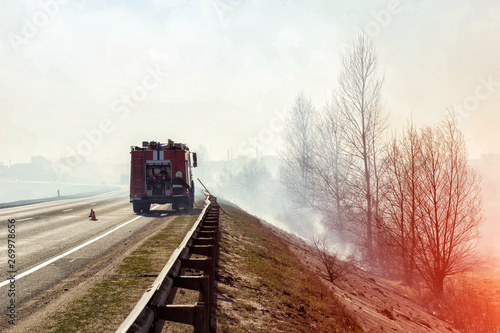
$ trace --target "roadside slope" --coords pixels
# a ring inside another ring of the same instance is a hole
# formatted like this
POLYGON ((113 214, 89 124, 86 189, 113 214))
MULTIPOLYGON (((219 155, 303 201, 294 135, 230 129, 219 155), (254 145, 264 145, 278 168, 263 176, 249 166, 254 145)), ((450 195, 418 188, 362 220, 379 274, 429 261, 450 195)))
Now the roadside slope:
POLYGON ((309 270, 288 247, 286 242, 271 229, 263 224, 256 218, 233 206, 222 205, 228 215, 221 214, 221 223, 222 235, 219 260, 217 328, 220 332, 363 332, 354 318, 313 271, 309 270))
POLYGON ((347 275, 337 280, 334 284, 318 277, 321 266, 313 248, 302 241, 290 235, 263 223, 258 219, 233 206, 222 205, 229 215, 221 214, 222 241, 219 263, 218 307, 217 324, 219 332, 458 332, 448 324, 408 298, 396 284, 355 268, 347 275))

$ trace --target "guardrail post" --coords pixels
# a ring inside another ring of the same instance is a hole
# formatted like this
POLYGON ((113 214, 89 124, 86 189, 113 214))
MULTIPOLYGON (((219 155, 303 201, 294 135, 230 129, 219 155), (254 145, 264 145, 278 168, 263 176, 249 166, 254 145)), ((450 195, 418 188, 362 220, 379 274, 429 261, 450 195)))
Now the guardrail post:
POLYGON ((208 328, 207 323, 205 311, 206 311, 206 307, 205 303, 201 302, 200 302, 196 304, 195 313, 194 333, 204 333, 208 332, 208 328))

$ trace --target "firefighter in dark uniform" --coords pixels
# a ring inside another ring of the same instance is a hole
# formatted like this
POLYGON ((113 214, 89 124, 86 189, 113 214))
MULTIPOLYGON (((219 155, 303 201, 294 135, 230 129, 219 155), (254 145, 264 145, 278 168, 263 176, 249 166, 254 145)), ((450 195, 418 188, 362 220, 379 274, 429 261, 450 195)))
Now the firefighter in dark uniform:
POLYGON ((183 188, 191 189, 190 188, 190 187, 182 178, 182 174, 181 170, 176 172, 176 176, 172 181, 172 189, 173 199, 172 208, 174 212, 181 212, 185 210, 185 208, 183 202, 184 197, 183 194, 183 188))

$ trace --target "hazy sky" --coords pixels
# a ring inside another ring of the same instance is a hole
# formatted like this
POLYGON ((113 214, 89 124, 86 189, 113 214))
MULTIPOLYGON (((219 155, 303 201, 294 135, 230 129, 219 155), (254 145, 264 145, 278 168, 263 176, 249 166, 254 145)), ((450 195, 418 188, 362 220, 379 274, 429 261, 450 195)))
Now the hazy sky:
POLYGON ((396 128, 411 117, 419 124, 437 122, 451 106, 461 111, 462 127, 474 157, 486 153, 500 153, 500 42, 500 3, 496 1, 415 1, 411 0, 353 1, 275 1, 225 0, 182 1, 138 0, 117 1, 54 0, 22 1, 0 0, 0 162, 27 162, 32 155, 43 155, 53 160, 72 154, 79 154, 91 161, 103 163, 128 163, 130 145, 140 145, 143 140, 165 140, 170 138, 195 147, 204 144, 215 159, 226 158, 228 149, 233 148, 233 155, 253 153, 253 147, 258 144, 260 154, 274 154, 278 144, 283 115, 292 105, 297 90, 302 89, 319 110, 336 84, 339 67, 339 52, 361 30, 370 37, 378 48, 381 72, 386 76, 383 96, 396 128))

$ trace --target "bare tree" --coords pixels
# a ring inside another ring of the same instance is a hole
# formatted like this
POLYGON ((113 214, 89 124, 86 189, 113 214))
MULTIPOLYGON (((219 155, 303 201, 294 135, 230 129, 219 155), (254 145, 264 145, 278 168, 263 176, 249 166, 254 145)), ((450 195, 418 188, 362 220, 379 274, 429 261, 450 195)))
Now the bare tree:
POLYGON ((381 136, 386 126, 386 117, 382 110, 381 99, 381 89, 383 80, 378 74, 378 58, 372 42, 365 35, 359 35, 355 41, 350 45, 342 56, 342 68, 338 79, 339 87, 338 92, 341 121, 344 127, 343 136, 346 153, 353 157, 350 167, 354 174, 351 187, 361 194, 363 201, 358 204, 358 219, 359 224, 364 227, 363 244, 366 249, 369 258, 373 258, 374 254, 373 247, 373 224, 378 202, 377 186, 379 177, 377 173, 377 155, 381 136))
POLYGON ((283 146, 280 155, 282 162, 280 173, 281 180, 287 190, 289 196, 295 204, 300 207, 306 206, 311 200, 311 193, 308 192, 308 183, 311 179, 310 174, 310 161, 312 153, 314 137, 314 129, 316 118, 316 114, 313 106, 310 100, 305 98, 302 90, 297 95, 291 112, 287 118, 285 124, 282 134, 283 146))
POLYGON ((354 266, 352 262, 352 258, 348 258, 347 260, 341 260, 336 253, 331 251, 328 247, 328 243, 326 240, 326 236, 322 237, 313 237, 313 242, 315 250, 315 254, 319 260, 324 270, 320 270, 320 275, 324 278, 333 283, 338 279, 344 277, 352 271, 354 266))
POLYGON ((478 176, 468 164, 468 157, 463 136, 456 124, 454 114, 450 112, 440 126, 434 127, 424 127, 418 134, 413 126, 409 127, 401 140, 395 139, 388 155, 390 166, 386 179, 385 193, 386 211, 386 226, 390 236, 391 243, 395 245, 397 258, 407 282, 411 284, 415 272, 430 288, 436 297, 442 296, 444 280, 448 276, 474 268, 479 226, 482 220, 479 180, 478 176))
POLYGON ((389 235, 386 246, 389 250, 389 256, 392 260, 397 259, 401 267, 395 267, 393 262, 392 267, 397 270, 401 268, 404 278, 409 285, 413 285, 416 239, 416 227, 418 222, 419 194, 419 185, 421 181, 421 170, 420 163, 422 162, 421 139, 414 125, 410 124, 403 134, 402 139, 394 138, 386 156, 387 170, 384 179, 383 201, 385 202, 385 218, 384 229, 389 235))
POLYGON ((478 229, 482 220, 480 192, 480 179, 476 172, 469 166, 465 142, 463 135, 457 127, 456 120, 453 113, 449 112, 442 124, 437 128, 426 127, 422 131, 422 151, 423 159, 421 164, 422 170, 419 194, 421 201, 419 208, 419 222, 416 229, 415 267, 423 279, 432 290, 435 296, 442 296, 444 279, 448 276, 468 270, 475 266, 476 245, 479 234, 478 229))
POLYGON ((312 182, 309 183, 311 188, 308 190, 314 194, 314 200, 310 202, 310 206, 319 211, 321 211, 327 220, 327 226, 333 229, 342 243, 345 243, 347 237, 346 232, 349 228, 346 217, 350 206, 349 202, 352 198, 352 194, 347 184, 349 177, 349 171, 348 164, 349 156, 344 154, 342 138, 342 125, 340 121, 338 103, 334 92, 331 101, 327 101, 322 114, 319 117, 315 130, 317 134, 317 138, 313 143, 314 147, 311 158, 310 167, 312 182))

